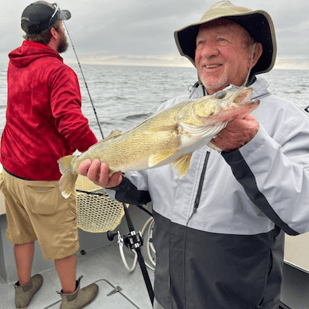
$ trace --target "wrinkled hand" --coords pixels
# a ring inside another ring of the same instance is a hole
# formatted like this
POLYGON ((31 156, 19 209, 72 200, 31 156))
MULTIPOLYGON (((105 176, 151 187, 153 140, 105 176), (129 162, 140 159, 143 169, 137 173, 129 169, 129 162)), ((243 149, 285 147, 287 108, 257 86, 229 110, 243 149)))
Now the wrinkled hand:
POLYGON ((89 159, 87 159, 80 164, 79 169, 79 173, 94 182, 95 184, 105 188, 111 188, 117 186, 121 183, 122 179, 122 172, 118 172, 111 174, 108 166, 106 163, 102 163, 97 159, 96 158, 93 162, 89 159))
POLYGON ((250 141, 257 133, 259 129, 259 124, 253 116, 249 114, 245 117, 241 119, 235 119, 229 122, 227 126, 221 131, 219 133, 217 137, 211 140, 211 143, 218 147, 223 151, 228 152, 239 149, 250 141))

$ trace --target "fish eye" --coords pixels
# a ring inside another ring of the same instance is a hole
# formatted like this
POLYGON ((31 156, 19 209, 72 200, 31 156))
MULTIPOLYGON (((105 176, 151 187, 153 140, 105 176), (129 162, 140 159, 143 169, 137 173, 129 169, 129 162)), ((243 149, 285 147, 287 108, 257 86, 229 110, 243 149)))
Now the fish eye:
POLYGON ((221 92, 217 92, 215 95, 216 100, 217 99, 221 99, 225 98, 225 97, 227 93, 226 91, 219 91, 221 92))

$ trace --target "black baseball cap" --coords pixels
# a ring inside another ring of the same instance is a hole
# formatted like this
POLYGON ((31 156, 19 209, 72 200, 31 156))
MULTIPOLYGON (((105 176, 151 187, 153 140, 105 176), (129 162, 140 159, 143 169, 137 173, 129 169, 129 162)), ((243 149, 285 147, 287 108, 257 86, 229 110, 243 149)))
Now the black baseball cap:
POLYGON ((67 20, 71 18, 71 13, 67 10, 60 10, 59 6, 55 3, 52 4, 44 1, 36 1, 25 8, 22 14, 21 19, 21 26, 23 30, 27 33, 32 34, 37 34, 47 29, 54 24, 55 20, 67 20))

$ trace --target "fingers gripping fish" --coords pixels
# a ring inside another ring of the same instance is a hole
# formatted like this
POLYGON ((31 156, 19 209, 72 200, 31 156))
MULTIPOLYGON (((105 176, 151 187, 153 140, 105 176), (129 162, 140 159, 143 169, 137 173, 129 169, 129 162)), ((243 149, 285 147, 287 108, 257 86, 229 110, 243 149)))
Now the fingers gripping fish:
POLYGON ((259 100, 251 100, 252 88, 241 87, 236 89, 228 89, 218 92, 213 95, 181 102, 154 115, 123 134, 119 131, 112 131, 109 136, 91 147, 85 152, 78 156, 67 156, 58 160, 60 170, 62 174, 60 181, 60 187, 62 194, 65 198, 69 197, 73 190, 78 174, 78 170, 80 163, 87 159, 98 159, 108 165, 112 173, 118 171, 124 172, 128 171, 149 169, 172 163, 174 168, 182 178, 185 175, 189 167, 192 154, 195 150, 207 144, 214 149, 214 146, 209 142, 232 120, 236 118, 242 118, 256 108, 259 104, 259 100))

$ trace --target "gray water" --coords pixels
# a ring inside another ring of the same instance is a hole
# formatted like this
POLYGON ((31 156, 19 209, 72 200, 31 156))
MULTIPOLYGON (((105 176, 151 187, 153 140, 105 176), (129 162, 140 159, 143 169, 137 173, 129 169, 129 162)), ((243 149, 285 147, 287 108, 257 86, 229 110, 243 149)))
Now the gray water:
MULTIPOLYGON (((85 78, 104 136, 106 136, 114 129, 119 129, 125 131, 133 127, 156 112, 157 108, 165 101, 176 96, 186 93, 188 88, 197 81, 196 72, 194 68, 140 66, 87 65, 82 64, 82 68, 85 78)), ((270 84, 269 88, 272 93, 292 101, 300 108, 306 108, 309 104, 309 70, 272 70, 271 72, 262 75, 270 84)), ((77 74, 80 82, 82 97, 82 109, 84 114, 89 120, 90 126, 95 133, 98 139, 102 139, 93 108, 78 64, 71 65, 77 74)), ((0 65, 0 133, 2 132, 5 122, 6 96, 7 96, 6 81, 6 73, 7 65, 0 65)))

